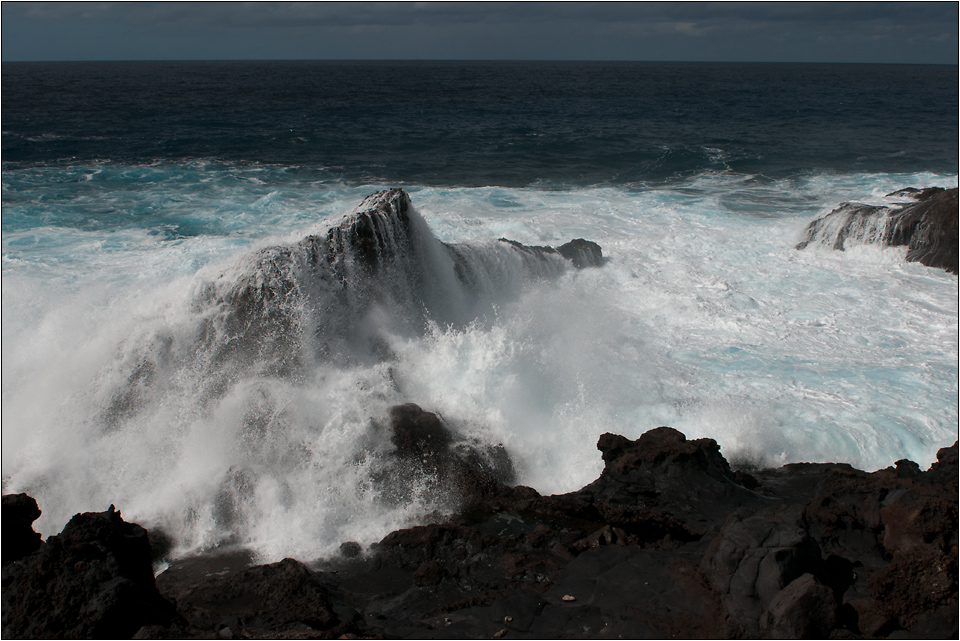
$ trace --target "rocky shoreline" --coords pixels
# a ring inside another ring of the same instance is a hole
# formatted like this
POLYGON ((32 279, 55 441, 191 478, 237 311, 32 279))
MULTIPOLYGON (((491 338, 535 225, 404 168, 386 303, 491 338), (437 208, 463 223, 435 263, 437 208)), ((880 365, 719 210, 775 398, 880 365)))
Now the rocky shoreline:
MULTIPOLYGON (((515 484, 513 465, 506 450, 459 436, 441 417, 410 403, 393 407, 382 429, 393 448, 370 482, 381 498, 403 504, 426 478, 434 494, 450 498, 453 516, 437 515, 430 524, 395 531, 367 549, 347 540, 335 558, 255 565, 250 552, 237 548, 213 551, 196 558, 170 559, 168 537, 125 521, 113 505, 104 512, 77 514, 60 534, 43 541, 31 526, 41 513, 36 501, 25 494, 3 496, 2 633, 4 638, 830 638, 958 638, 958 444, 943 448, 927 471, 907 459, 871 474, 844 464, 803 463, 762 470, 733 470, 713 439, 688 440, 675 429, 659 426, 634 441, 606 433, 596 443, 606 466, 598 479, 574 493, 548 496, 515 484), (155 577, 158 562, 169 566, 155 577)), ((423 234, 404 191, 392 190, 372 195, 328 234, 262 250, 239 276, 221 277, 198 303, 225 307, 238 340, 223 347, 217 358, 244 360, 245 349, 268 344, 274 352, 299 326, 293 307, 273 305, 280 298, 335 300, 329 309, 361 309, 377 298, 396 299, 417 310, 441 295, 428 296, 434 256, 467 293, 483 293, 483 267, 469 245, 413 242, 423 234)), ((909 246, 906 258, 957 273, 957 191, 932 188, 890 194, 912 201, 896 208, 846 204, 811 223, 798 250, 816 241, 842 250, 847 240, 909 246)), ((535 276, 604 264, 600 246, 580 238, 557 248, 526 246, 503 238, 492 249, 535 276)), ((349 332, 354 317, 329 314, 320 323, 335 337, 349 332)), ((134 396, 119 395, 111 411, 116 418, 138 407, 134 396)), ((275 363, 278 373, 298 368, 295 360, 275 363)))
POLYGON ((900 202, 892 206, 877 206, 858 203, 844 203, 829 213, 814 220, 805 228, 803 240, 795 247, 802 250, 811 244, 822 243, 842 251, 850 241, 879 244, 883 246, 907 246, 906 261, 942 269, 957 275, 960 262, 958 251, 960 223, 958 219, 958 190, 935 187, 920 189, 909 187, 886 195, 887 199, 896 199, 900 202))
POLYGON ((956 638, 958 634, 958 445, 944 448, 926 472, 907 459, 870 474, 844 464, 806 463, 748 472, 732 470, 713 439, 688 440, 672 427, 655 428, 634 441, 606 433, 597 442, 606 467, 597 480, 573 493, 544 497, 531 488, 503 483, 511 472, 498 451, 455 447, 441 418, 410 404, 394 408, 391 427, 400 467, 413 461, 430 468, 445 491, 459 495, 461 507, 454 516, 393 533, 364 551, 357 543, 343 543, 339 557, 306 563, 291 559, 251 567, 249 555, 240 550, 175 561, 154 579, 152 564, 165 554, 162 535, 125 522, 117 510, 76 515, 59 535, 42 542, 30 525, 40 514, 35 501, 23 494, 3 497, 3 637, 8 638, 794 638, 956 638))

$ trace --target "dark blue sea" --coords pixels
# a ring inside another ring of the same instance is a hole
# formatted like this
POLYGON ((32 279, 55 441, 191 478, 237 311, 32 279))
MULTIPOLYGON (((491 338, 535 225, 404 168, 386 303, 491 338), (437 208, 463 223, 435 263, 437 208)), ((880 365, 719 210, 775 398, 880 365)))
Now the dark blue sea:
POLYGON ((477 187, 636 185, 711 172, 732 172, 780 178, 819 172, 878 172, 957 171, 957 67, 819 64, 371 62, 146 62, 142 63, 24 63, 3 65, 3 161, 14 166, 92 163, 136 164, 202 161, 292 166, 327 180, 477 187))
POLYGON ((345 541, 376 542, 388 531, 455 507, 455 497, 437 497, 427 477, 408 501, 388 500, 374 482, 391 446, 377 427, 396 403, 413 402, 439 414, 464 440, 505 446, 523 483, 546 493, 573 490, 593 480, 603 467, 595 445, 600 433, 617 432, 633 438, 660 424, 718 440, 727 459, 746 466, 829 459, 875 470, 907 457, 926 467, 956 436, 958 417, 958 293, 956 276, 904 260, 903 250, 864 243, 839 252, 828 246, 794 249, 807 223, 846 201, 892 204, 896 189, 958 185, 958 68, 954 66, 802 64, 493 62, 119 62, 115 63, 2 63, 2 242, 3 492, 29 491, 44 509, 37 529, 55 534, 74 513, 117 505, 126 518, 171 531, 182 554, 240 542, 267 559, 322 557, 345 541), (205 297, 257 272, 260 252, 327 231, 372 192, 401 186, 412 198, 425 247, 457 242, 487 265, 484 305, 466 308, 458 291, 434 306, 376 303, 354 316, 340 309, 356 336, 338 343, 311 324, 335 303, 320 296, 277 303, 295 321, 289 335, 242 354, 225 310, 205 297), (606 262, 598 268, 531 274, 501 259, 498 238, 551 247, 582 237, 601 244, 606 262))

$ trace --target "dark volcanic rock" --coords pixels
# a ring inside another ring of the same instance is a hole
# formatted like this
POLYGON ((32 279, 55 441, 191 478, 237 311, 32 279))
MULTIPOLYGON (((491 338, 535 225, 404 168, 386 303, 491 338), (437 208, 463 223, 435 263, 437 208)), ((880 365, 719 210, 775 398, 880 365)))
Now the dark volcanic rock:
POLYGON ((430 323, 462 327, 493 312, 497 305, 523 295, 525 283, 556 278, 573 267, 599 266, 603 255, 597 244, 579 238, 557 249, 550 247, 530 247, 514 241, 499 242, 443 243, 435 237, 403 189, 391 189, 372 194, 325 231, 308 235, 297 242, 269 246, 240 257, 230 269, 199 287, 191 304, 204 320, 192 335, 197 345, 180 345, 181 339, 157 335, 124 365, 124 377, 104 409, 104 423, 116 428, 145 407, 144 392, 180 366, 202 369, 206 395, 221 396, 237 380, 239 372, 254 370, 257 375, 291 377, 301 372, 306 362, 337 360, 354 356, 387 361, 393 357, 384 333, 419 336, 430 323), (388 319, 389 333, 381 320, 388 319))
MULTIPOLYGON (((271 565, 248 567, 249 557, 212 556, 177 561, 156 580, 163 595, 175 602, 181 618, 141 628, 137 638, 331 638, 342 635, 382 638, 957 638, 958 445, 943 449, 927 472, 907 460, 871 474, 840 464, 795 464, 745 475, 731 470, 713 439, 689 440, 671 428, 654 429, 634 441, 607 433, 598 442, 606 467, 596 482, 567 495, 542 496, 530 488, 507 486, 455 454, 459 437, 438 417, 411 405, 396 407, 391 418, 398 460, 421 464, 432 460, 438 476, 468 470, 482 485, 459 513, 442 522, 395 531, 365 551, 346 543, 343 554, 310 567, 289 559, 271 565)), ((46 623, 75 618, 90 605, 87 598, 59 602, 59 610, 24 596, 39 585, 8 573, 62 545, 53 536, 41 551, 4 567, 4 633, 12 637, 94 635, 93 629, 46 623), (12 602, 23 621, 27 605, 44 629, 7 627, 12 602)), ((93 593, 108 592, 113 580, 106 575, 88 580, 93 593)), ((107 530, 92 540, 111 539, 107 530)))
POLYGON ((436 467, 439 463, 438 459, 448 451, 453 436, 436 414, 424 411, 417 404, 410 403, 392 407, 390 411, 393 442, 396 446, 396 452, 398 456, 419 461, 432 461, 436 467))
POLYGON ((544 596, 548 604, 535 628, 543 631, 544 638, 561 638, 569 635, 567 625, 583 633, 575 636, 626 638, 709 638, 717 635, 722 617, 720 602, 702 579, 695 564, 683 554, 666 554, 656 549, 640 549, 634 546, 603 546, 582 554, 570 561, 544 596), (565 596, 573 597, 575 601, 564 601, 565 596))
POLYGON ((701 562, 701 569, 711 580, 722 600, 728 615, 727 628, 748 637, 759 637, 761 630, 761 618, 786 586, 802 575, 811 571, 820 571, 823 564, 819 547, 806 531, 795 509, 793 514, 751 514, 738 511, 731 515, 707 549, 701 562))
POLYGON ((956 605, 956 447, 944 449, 928 473, 903 460, 894 468, 868 474, 844 465, 802 464, 746 475, 732 471, 711 439, 688 440, 671 428, 658 428, 633 441, 608 433, 598 443, 606 464, 601 478, 577 492, 546 498, 523 486, 490 492, 451 522, 403 530, 386 537, 365 559, 337 563, 337 586, 358 610, 367 613, 368 633, 398 636, 478 638, 497 635, 524 638, 627 636, 635 638, 748 637, 787 638, 881 635, 904 629, 938 637, 956 636, 956 619, 949 608, 956 605))
POLYGON ((436 496, 445 498, 447 503, 461 510, 468 510, 491 493, 498 494, 506 489, 505 483, 514 482, 513 463, 502 445, 490 446, 458 435, 436 414, 425 411, 416 404, 410 403, 392 407, 390 411, 390 437, 395 446, 394 462, 388 465, 376 483, 384 496, 399 501, 407 500, 411 492, 432 491, 436 496))
POLYGON ((956 188, 948 190, 937 188, 929 188, 923 190, 917 197, 917 202, 906 206, 894 214, 894 228, 890 235, 889 245, 908 245, 907 260, 930 266, 940 267, 954 274, 958 274, 958 210, 958 192, 956 188))
MULTIPOLYGON (((227 304, 227 331, 239 338, 226 346, 232 350, 291 354, 297 351, 279 348, 309 331, 328 340, 353 337, 361 318, 374 304, 388 305, 395 316, 409 316, 412 328, 422 325, 423 315, 428 312, 442 322, 468 322, 474 318, 443 318, 451 299, 467 299, 478 294, 490 295, 500 289, 498 269, 511 263, 518 279, 554 276, 563 271, 567 261, 577 267, 600 266, 603 257, 600 246, 580 238, 557 248, 528 246, 504 239, 490 248, 437 241, 403 189, 391 189, 372 194, 323 234, 308 235, 296 244, 263 248, 239 274, 226 275, 203 291, 198 306, 227 304), (505 252, 519 256, 521 260, 506 263, 488 253, 505 252), (297 312, 305 307, 313 312, 309 321, 317 326, 304 327, 305 319, 297 312), (478 292, 485 287, 494 291, 478 292)), ((281 369, 297 366, 293 361, 276 364, 281 369)))
POLYGON ((873 206, 846 202, 830 213, 812 222, 806 229, 804 239, 796 246, 801 250, 813 242, 830 243, 835 249, 843 250, 848 239, 892 246, 908 246, 906 261, 942 268, 955 275, 958 271, 958 190, 933 187, 922 190, 909 188, 887 195, 911 198, 916 200, 898 207, 873 206))
POLYGON ((2 560, 4 564, 18 560, 38 550, 42 544, 41 535, 33 530, 32 523, 42 514, 34 498, 24 494, 2 495, 2 560))
POLYGON ((597 267, 603 265, 603 260, 601 247, 596 243, 583 239, 575 239, 558 247, 557 252, 565 258, 571 261, 575 267, 579 268, 590 267, 597 267))
POLYGON ((756 502, 759 498, 742 476, 734 472, 720 453, 720 446, 712 439, 686 440, 684 435, 670 427, 659 427, 646 433, 634 442, 612 433, 600 436, 598 447, 603 454, 605 467, 599 479, 573 494, 594 504, 624 506, 655 511, 661 515, 669 515, 685 523, 688 530, 703 533, 708 524, 720 522, 737 506, 756 502))
POLYGON ((598 267, 603 264, 602 249, 597 243, 583 239, 575 239, 556 248, 548 246, 530 246, 504 238, 499 238, 500 242, 507 244, 522 253, 531 256, 540 257, 553 255, 561 257, 569 261, 578 269, 589 267, 598 267))
POLYGON ((836 605, 833 592, 827 587, 819 583, 812 574, 805 574, 793 581, 773 598, 759 624, 763 638, 791 639, 826 638, 834 626, 836 619, 836 605))
POLYGON ((120 428, 125 421, 148 407, 149 388, 166 382, 173 373, 187 367, 204 379, 204 397, 217 398, 226 393, 246 372, 258 376, 296 378, 311 361, 393 360, 389 336, 422 336, 429 325, 463 327, 494 314, 498 306, 524 295, 527 284, 557 278, 574 267, 599 266, 603 253, 597 244, 580 238, 557 248, 527 246, 514 241, 444 243, 436 238, 403 189, 390 189, 370 195, 332 226, 294 242, 269 246, 241 256, 217 278, 201 283, 192 299, 192 308, 203 321, 186 332, 161 332, 130 348, 128 360, 120 364, 117 382, 101 418, 110 428, 120 428))
POLYGON ((358 618, 355 612, 335 605, 320 573, 314 572, 295 560, 285 559, 281 562, 220 574, 208 573, 191 581, 179 581, 175 574, 161 573, 158 582, 165 596, 176 603, 178 611, 187 621, 186 634, 197 634, 205 631, 229 635, 236 638, 316 638, 322 633, 331 638, 354 631, 353 621, 358 618))
POLYGON ((50 537, 39 551, 14 563, 3 563, 3 637, 8 638, 129 638, 143 626, 153 625, 168 626, 176 620, 173 607, 161 597, 156 588, 151 562, 152 555, 147 531, 138 525, 124 522, 112 505, 106 512, 76 514, 59 535, 50 537))

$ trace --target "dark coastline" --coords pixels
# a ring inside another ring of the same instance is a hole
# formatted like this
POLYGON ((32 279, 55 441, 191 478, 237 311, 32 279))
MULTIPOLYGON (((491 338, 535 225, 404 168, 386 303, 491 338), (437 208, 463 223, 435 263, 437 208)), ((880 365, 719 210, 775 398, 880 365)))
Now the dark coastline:
POLYGON ((154 581, 150 570, 153 557, 147 532, 113 511, 76 515, 61 533, 17 560, 7 547, 40 545, 29 524, 40 514, 26 495, 4 496, 3 633, 4 638, 539 638, 957 638, 958 444, 942 449, 928 471, 907 460, 869 474, 843 464, 805 463, 747 473, 732 470, 713 439, 689 440, 666 426, 649 431, 636 441, 605 433, 598 442, 606 466, 598 480, 569 495, 541 496, 531 488, 501 484, 495 471, 454 455, 440 439, 423 437, 433 415, 412 406, 395 419, 395 435, 403 431, 464 503, 454 518, 392 533, 367 550, 346 542, 339 557, 306 565, 293 559, 248 568, 245 555, 211 556, 176 561, 154 581))

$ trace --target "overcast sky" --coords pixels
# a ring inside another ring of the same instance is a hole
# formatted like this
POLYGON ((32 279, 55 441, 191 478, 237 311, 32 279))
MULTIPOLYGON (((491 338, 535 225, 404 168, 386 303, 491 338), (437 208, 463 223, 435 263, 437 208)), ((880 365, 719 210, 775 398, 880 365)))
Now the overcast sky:
POLYGON ((297 3, 275 2, 260 3, 148 2, 120 3, 35 3, 2 1, 2 61, 53 60, 92 60, 349 59, 747 61, 792 62, 958 63, 958 3, 469 3, 451 2, 297 3))

